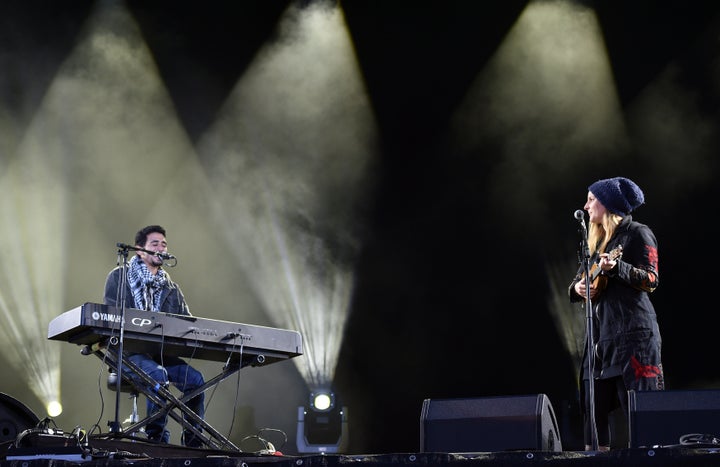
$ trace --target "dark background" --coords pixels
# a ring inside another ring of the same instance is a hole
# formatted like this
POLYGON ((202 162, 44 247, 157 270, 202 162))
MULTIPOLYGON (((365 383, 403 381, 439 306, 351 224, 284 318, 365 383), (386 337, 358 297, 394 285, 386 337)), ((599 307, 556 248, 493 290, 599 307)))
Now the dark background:
MULTIPOLYGON (((664 363, 668 389, 716 387, 716 316, 714 238, 711 224, 717 196, 718 98, 718 4, 714 1, 607 1, 579 4, 596 8, 630 145, 617 152, 588 143, 569 170, 552 170, 561 160, 551 149, 562 141, 539 141, 527 147, 529 167, 516 160, 517 171, 528 171, 531 184, 497 178, 505 147, 502 135, 479 138, 475 144, 463 146, 446 143, 450 120, 475 78, 492 57, 527 3, 522 1, 460 1, 428 2, 352 0, 341 3, 379 131, 379 179, 371 203, 362 206, 363 225, 353 298, 335 378, 335 389, 349 410, 351 453, 417 451, 421 403, 425 398, 474 397, 547 393, 561 422, 564 448, 578 448, 575 359, 565 348, 550 309, 554 293, 548 265, 556 260, 566 265, 563 286, 571 279, 579 236, 572 213, 584 204, 588 185, 597 179, 620 175, 632 178, 644 189, 647 203, 634 213, 636 219, 651 226, 659 240, 660 286, 653 296, 664 339, 664 363), (634 106, 670 66, 674 69, 672 92, 663 96, 673 110, 674 96, 685 95, 695 110, 692 120, 683 120, 683 114, 641 112, 634 106), (670 120, 674 120, 649 132, 642 123, 652 120, 670 120), (531 154, 550 146, 541 162, 531 154)), ((190 141, 195 144, 260 46, 273 38, 273 29, 287 1, 131 1, 126 4, 138 22, 190 141)), ((0 9, 0 56, 5 74, 2 105, 27 123, 91 8, 91 1, 49 2, 2 2, 0 9), (31 63, 41 70, 30 79, 18 72, 31 63)))

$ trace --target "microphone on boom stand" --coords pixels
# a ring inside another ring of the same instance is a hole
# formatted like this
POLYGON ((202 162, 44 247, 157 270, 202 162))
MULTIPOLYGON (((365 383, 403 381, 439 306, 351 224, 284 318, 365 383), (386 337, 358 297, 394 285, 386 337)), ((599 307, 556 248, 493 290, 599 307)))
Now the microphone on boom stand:
POLYGON ((128 251, 128 250, 144 252, 148 254, 156 256, 165 262, 166 261, 171 260, 174 262, 166 264, 170 267, 175 267, 177 264, 177 257, 173 255, 166 252, 148 250, 144 248, 133 246, 123 243, 117 243, 116 246, 124 251, 128 251))

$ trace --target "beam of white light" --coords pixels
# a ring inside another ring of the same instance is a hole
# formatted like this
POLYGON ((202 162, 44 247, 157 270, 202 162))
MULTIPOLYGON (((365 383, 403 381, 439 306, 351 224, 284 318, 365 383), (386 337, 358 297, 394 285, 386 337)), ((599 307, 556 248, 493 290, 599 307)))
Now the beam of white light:
POLYGON ((304 378, 313 387, 327 387, 331 385, 339 352, 346 314, 351 296, 352 272, 342 265, 333 262, 332 253, 319 237, 302 232, 288 233, 272 212, 272 204, 268 204, 268 212, 271 228, 270 247, 278 250, 284 281, 288 288, 288 297, 293 303, 284 303, 280 300, 274 299, 273 306, 294 311, 291 321, 306 339, 304 378))
MULTIPOLYGON (((115 264, 115 241, 131 243, 136 230, 144 225, 159 223, 167 228, 171 251, 181 257, 177 268, 167 270, 183 288, 193 313, 198 316, 233 320, 233 316, 218 316, 217 311, 242 310, 242 288, 226 289, 208 277, 230 277, 228 270, 236 272, 222 241, 215 245, 209 240, 218 228, 210 216, 204 196, 209 190, 195 153, 175 113, 173 104, 160 78, 151 54, 133 20, 121 2, 99 2, 73 52, 63 64, 48 94, 47 112, 55 116, 56 145, 73 156, 67 171, 71 180, 69 188, 75 228, 71 239, 83 250, 75 265, 80 265, 68 282, 82 299, 69 305, 76 306, 85 301, 101 301, 105 275, 115 264), (213 300, 226 300, 236 306, 212 306, 213 300), (218 249, 222 254, 212 263, 207 263, 218 249)), ((56 343, 63 351, 74 353, 72 366, 63 368, 64 407, 67 414, 74 414, 73 425, 78 423, 77 417, 86 417, 85 422, 95 423, 90 417, 99 416, 102 405, 71 397, 72 384, 87 386, 96 382, 82 370, 87 371, 99 362, 82 361, 72 345, 56 343), (81 374, 83 379, 73 380, 73 374, 81 374)), ((227 416, 229 407, 215 404, 206 414, 212 420, 216 410, 227 416)), ((210 368, 209 362, 194 361, 199 369, 210 368)), ((182 430, 170 430, 178 442, 182 430)))
MULTIPOLYGON (((611 166, 625 155, 628 144, 627 133, 607 54, 595 13, 592 9, 568 0, 537 0, 529 3, 477 79, 454 117, 453 136, 459 147, 470 154, 491 140, 493 148, 502 147, 502 160, 487 179, 492 181, 491 194, 497 201, 488 203, 517 214, 508 219, 508 231, 525 233, 524 227, 511 222, 534 226, 537 238, 550 238, 542 231, 558 229, 548 221, 547 191, 561 190, 563 185, 552 180, 572 180, 580 170, 601 160, 604 166, 611 166), (508 190, 507 186, 522 186, 523 190, 508 190)), ((549 305, 558 331, 569 354, 579 362, 584 336, 583 314, 567 300, 567 287, 576 269, 562 265, 548 265, 548 275, 553 293, 549 305)), ((546 244, 540 248, 553 248, 546 244)))
MULTIPOLYGON (((172 173, 190 147, 139 31, 121 2, 98 2, 75 48, 59 69, 10 163, 0 178, 0 240, 6 247, 0 253, 0 309, 4 318, 2 352, 53 415, 60 409, 60 356, 64 343, 47 340, 47 324, 64 310, 64 287, 78 287, 86 301, 100 300, 105 275, 115 262, 115 242, 95 246, 96 242, 109 236, 132 235, 139 226, 148 223, 154 206, 162 199, 163 183, 173 183, 172 173), (65 260, 69 244, 82 246, 81 254, 74 250, 71 262, 65 260), (68 237, 69 222, 73 226, 72 243, 68 237)), ((163 219, 169 222, 170 210, 163 219)), ((128 241, 117 236, 114 241, 128 241)))
POLYGON ((354 256, 357 252, 356 220, 353 210, 363 201, 371 179, 369 175, 376 135, 373 119, 340 9, 312 5, 301 10, 291 6, 280 26, 278 42, 266 46, 233 91, 215 126, 202 140, 200 150, 213 186, 218 215, 241 263, 275 325, 299 330, 304 340, 304 356, 293 360, 304 379, 310 386, 325 386, 332 383, 352 292, 354 256))
POLYGON ((3 338, 0 343, 3 354, 16 371, 16 376, 26 382, 34 394, 46 405, 50 402, 59 400, 59 354, 51 343, 47 342, 47 324, 57 313, 62 302, 63 279, 65 270, 66 214, 65 193, 62 184, 63 165, 61 158, 55 157, 43 141, 43 119, 37 119, 26 134, 15 155, 0 179, 0 243, 4 246, 0 251, 0 311, 4 323, 0 330, 3 338))
MULTIPOLYGON (((454 139, 463 150, 470 151, 491 140, 493 147, 502 147, 502 161, 487 180, 492 180, 490 204, 517 214, 514 219, 524 224, 544 225, 549 207, 542 204, 547 197, 541 190, 556 190, 559 184, 547 183, 551 180, 571 179, 578 171, 599 160, 597 154, 603 154, 602 165, 607 166, 621 162, 629 146, 621 109, 602 36, 594 10, 567 0, 542 0, 528 3, 494 55, 478 76, 454 117, 454 139), (507 186, 522 186, 524 190, 507 190, 507 186)), ((520 232, 523 226, 509 225, 509 229, 520 232)))
POLYGON ((565 264, 548 264, 546 268, 550 291, 548 299, 548 307, 559 335, 566 350, 573 360, 576 379, 579 382, 581 360, 584 349, 584 342, 586 334, 586 316, 578 303, 570 303, 568 296, 568 287, 578 267, 577 262, 565 264))

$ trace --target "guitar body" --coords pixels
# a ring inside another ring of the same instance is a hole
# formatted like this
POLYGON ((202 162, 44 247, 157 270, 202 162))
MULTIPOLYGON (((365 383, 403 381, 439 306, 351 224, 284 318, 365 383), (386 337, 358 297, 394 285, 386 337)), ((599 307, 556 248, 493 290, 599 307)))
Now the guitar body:
POLYGON ((595 262, 591 269, 591 278, 593 278, 592 282, 593 288, 597 289, 597 293, 600 294, 606 288, 608 280, 607 276, 601 274, 601 270, 595 262))
MULTIPOLYGON (((597 262, 594 262, 590 270, 590 282, 597 290, 598 294, 602 292, 607 286, 608 277, 601 274, 603 270, 599 267, 597 262)), ((617 247, 612 250, 608 254, 608 260, 612 261, 618 259, 622 256, 623 250, 622 245, 618 245, 617 247)))

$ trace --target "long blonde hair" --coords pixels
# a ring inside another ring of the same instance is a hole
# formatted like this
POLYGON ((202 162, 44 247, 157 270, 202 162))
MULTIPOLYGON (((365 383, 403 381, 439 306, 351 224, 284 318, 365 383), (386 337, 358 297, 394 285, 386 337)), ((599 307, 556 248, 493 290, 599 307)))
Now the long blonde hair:
POLYGON ((606 211, 602 219, 601 223, 590 223, 588 234, 588 243, 589 251, 591 256, 596 252, 601 253, 605 252, 606 247, 615 230, 622 220, 623 216, 606 211))

